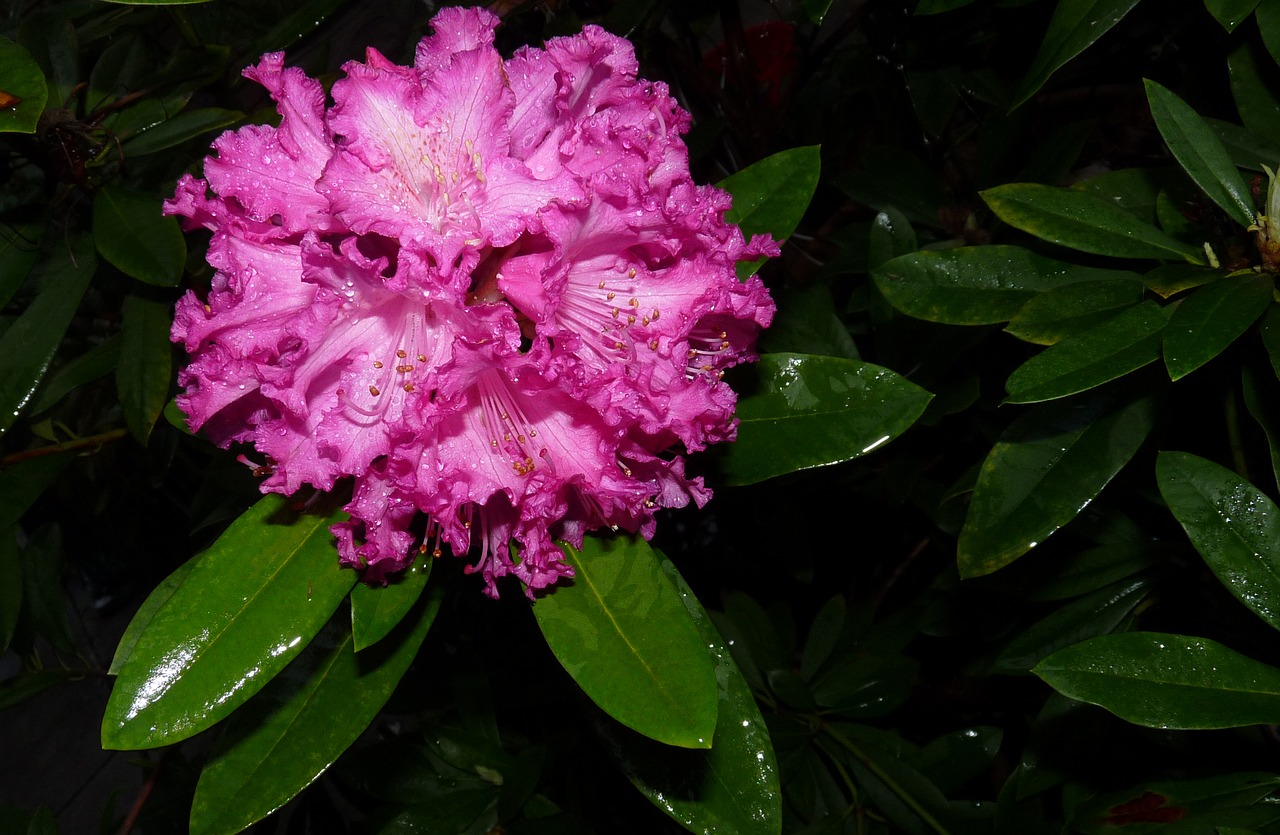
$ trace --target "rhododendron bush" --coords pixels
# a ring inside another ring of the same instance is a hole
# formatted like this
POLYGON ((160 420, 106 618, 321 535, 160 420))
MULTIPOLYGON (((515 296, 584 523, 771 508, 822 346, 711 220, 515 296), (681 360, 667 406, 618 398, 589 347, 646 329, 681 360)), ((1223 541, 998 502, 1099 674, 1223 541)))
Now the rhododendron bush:
POLYGON ((0 832, 165 833, 840 833, 1279 833, 1275 726, 1280 723, 1280 474, 1280 185, 1280 3, 1273 0, 881 0, 855 3, 572 0, 450 5, 414 0, 15 0, 0 20, 0 832))

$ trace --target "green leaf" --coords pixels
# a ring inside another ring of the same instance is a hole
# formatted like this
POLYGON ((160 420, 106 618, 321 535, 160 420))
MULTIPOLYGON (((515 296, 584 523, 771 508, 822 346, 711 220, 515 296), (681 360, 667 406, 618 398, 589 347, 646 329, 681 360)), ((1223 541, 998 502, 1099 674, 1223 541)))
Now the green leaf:
POLYGON ((1259 0, 1204 0, 1205 7, 1222 26, 1228 32, 1233 32, 1237 26, 1253 13, 1255 8, 1259 5, 1259 0))
POLYGON ((167 149, 204 134, 236 124, 244 118, 243 112, 219 108, 201 108, 183 112, 152 127, 135 133, 123 146, 124 153, 131 158, 145 155, 167 149))
POLYGON ((1210 118, 1204 120, 1218 137, 1235 166, 1260 173, 1264 171, 1262 165, 1266 165, 1274 170, 1280 163, 1280 145, 1256 135, 1242 126, 1210 118))
POLYGON ((74 238, 69 249, 63 243, 53 244, 51 250, 36 269, 39 294, 19 316, 0 339, 0 436, 12 426, 19 414, 29 403, 36 389, 46 373, 94 272, 95 260, 86 238, 74 238))
POLYGON ((1014 98, 1014 109, 1024 103, 1038 91, 1055 71, 1092 44, 1121 19, 1137 4, 1138 0, 1059 0, 1039 50, 1014 98))
POLYGON ((909 428, 922 414, 932 395, 892 371, 867 363, 844 359, 796 354, 768 354, 752 369, 760 381, 756 390, 744 391, 736 409, 740 421, 737 441, 722 451, 722 469, 729 483, 738 485, 755 483, 785 473, 851 460, 874 450, 909 428))
MULTIPOLYGON (((780 242, 791 236, 804 214, 816 188, 820 172, 820 146, 814 145, 779 152, 731 175, 717 185, 733 196, 733 206, 725 215, 726 221, 739 226, 746 237, 758 234, 768 234, 780 242)), ((765 260, 761 258, 752 264, 739 264, 739 278, 745 278, 755 272, 765 260)))
POLYGON ((714 662, 679 594, 665 575, 656 554, 637 537, 587 536, 581 552, 564 545, 566 560, 576 572, 572 583, 561 583, 534 604, 534 614, 548 645, 567 672, 599 707, 621 723, 657 741, 688 748, 709 748, 717 720, 717 689, 714 662))
POLYGON ((878 213, 872 222, 868 233, 867 252, 867 260, 868 272, 873 272, 891 259, 914 252, 918 249, 917 236, 908 218, 895 208, 890 207, 878 213))
POLYGON ((347 595, 356 579, 355 571, 340 569, 327 525, 339 519, 290 513, 287 499, 271 494, 243 514, 198 560, 190 575, 156 612, 121 669, 109 699, 102 727, 103 748, 138 749, 173 743, 189 737, 221 720, 259 689, 296 656, 347 595))
POLYGON ((30 672, 26 672, 0 682, 0 711, 27 701, 62 683, 84 677, 87 671, 70 669, 51 668, 30 672))
POLYGON ((1062 564, 1053 567, 1049 572, 1042 575, 1028 595, 1028 599, 1040 601, 1064 600, 1093 592, 1115 583, 1160 562, 1164 555, 1160 546, 1144 542, 1101 545, 1073 554, 1062 564))
POLYGON ((22 601, 23 583, 21 559, 15 529, 11 527, 0 530, 0 657, 7 653, 18 623, 22 601))
POLYGON ((1280 723, 1280 669, 1252 660, 1212 640, 1170 634, 1138 632, 1097 637, 1052 654, 1032 671, 1057 691, 1073 699, 1095 704, 1134 724, 1165 729, 1209 729, 1280 723))
POLYGON ((1255 11, 1255 21, 1261 34, 1264 45, 1274 61, 1280 64, 1280 0, 1261 0, 1255 11))
POLYGON ((186 257, 186 245, 176 218, 163 216, 160 198, 128 191, 109 184, 100 189, 94 200, 93 217, 93 235, 98 252, 110 263, 122 272, 145 283, 160 286, 175 286, 180 282, 186 257))
POLYGON ((1272 475, 1278 490, 1280 490, 1280 398, 1274 377, 1267 378, 1262 374, 1257 373, 1250 365, 1245 365, 1242 370, 1242 392, 1246 407, 1265 435, 1269 449, 1272 475))
POLYGON ((1076 394, 1116 379, 1158 359, 1167 312, 1154 302, 1148 301, 1128 308, 1101 323, 1050 346, 1015 369, 1006 382, 1007 403, 1034 403, 1076 394))
POLYGON ((0 37, 0 93, 5 94, 5 106, 0 108, 0 132, 35 133, 38 120, 44 110, 48 95, 47 85, 42 71, 27 49, 7 38, 0 37))
POLYGON ((83 80, 79 62, 79 42, 74 24, 64 8, 46 6, 30 10, 20 17, 16 39, 27 51, 43 72, 48 91, 47 107, 60 108, 67 107, 77 84, 83 80))
POLYGON ((169 336, 171 317, 169 306, 134 295, 125 298, 119 361, 116 370, 117 390, 126 424, 137 441, 145 446, 156 421, 168 400, 172 360, 169 336))
POLYGON ((1157 197, 1167 176, 1160 169, 1146 168, 1127 168, 1104 172, 1073 185, 1072 189, 1088 192, 1121 206, 1146 223, 1154 221, 1157 197))
POLYGON ((920 762, 921 770, 944 794, 953 794, 959 791, 968 783, 987 771, 999 750, 1003 737, 1003 731, 998 727, 978 725, 950 732, 937 737, 922 748, 920 762))
POLYGON ((188 560, 172 572, 154 588, 131 619, 118 644, 107 672, 111 675, 118 675, 136 645, 138 640, 162 606, 167 602, 190 574, 199 557, 188 560))
POLYGON ((1005 331, 1025 341, 1043 345, 1052 345, 1069 336, 1092 327, 1139 303, 1145 286, 1136 274, 1127 274, 1131 277, 1079 282, 1048 290, 1032 299, 1018 311, 1006 327, 1005 331))
MULTIPOLYGON (((1252 39, 1247 39, 1228 55, 1228 70, 1230 86, 1237 110, 1245 127, 1253 134, 1268 138, 1280 135, 1280 80, 1274 63, 1259 44, 1252 39)), ((1261 160, 1270 166, 1271 160, 1261 160)))
POLYGON ((1008 224, 1045 240, 1086 252, 1117 257, 1166 259, 1178 257, 1194 263, 1202 263, 1202 251, 1168 236, 1157 228, 1138 219, 1125 209, 1094 194, 1076 189, 1065 189, 1030 183, 1014 183, 985 190, 980 194, 996 215, 1008 224))
POLYGON ((1280 377, 1280 305, 1272 305, 1263 317, 1259 329, 1261 338, 1273 371, 1280 377))
POLYGON ((760 336, 760 351, 767 353, 794 352, 846 358, 856 360, 860 359, 857 348, 845 325, 835 313, 836 306, 830 290, 825 284, 814 284, 801 289, 783 288, 773 293, 778 310, 769 328, 760 336))
POLYGON ((35 631, 62 653, 72 656, 76 651, 76 641, 72 635, 69 614, 70 600, 63 586, 65 557, 60 528, 56 525, 48 525, 37 530, 22 549, 20 555, 23 587, 24 608, 35 631))
POLYGON ((935 172, 916 155, 900 147, 892 146, 872 146, 863 152, 862 166, 857 172, 846 172, 836 176, 832 182, 850 198, 880 212, 896 209, 913 223, 934 228, 941 228, 938 212, 948 199, 935 172))
POLYGON ((659 557, 664 573, 675 586, 702 639, 715 660, 719 695, 719 710, 711 747, 709 751, 677 749, 660 745, 640 736, 618 731, 605 731, 612 743, 610 748, 625 774, 644 796, 691 832, 727 832, 757 835, 782 832, 781 795, 777 767, 768 731, 750 689, 716 629, 682 577, 667 559, 659 557))
POLYGON ((433 563, 433 557, 421 554, 400 577, 386 586, 374 586, 364 583, 356 583, 351 592, 352 633, 355 650, 362 651, 380 641, 402 621, 420 597, 430 575, 433 563))
POLYGON ((106 376, 116 369, 121 350, 121 339, 119 335, 110 337, 60 368, 49 377, 40 388, 30 407, 30 414, 39 415, 54 406, 72 391, 88 383, 106 376))
POLYGON ((306 650, 226 724, 225 735, 201 773, 192 805, 190 831, 195 835, 238 832, 281 807, 328 768, 368 726, 387 701, 415 657, 439 609, 443 594, 438 585, 391 636, 374 650, 357 655, 350 630, 333 625, 321 631, 306 650))
POLYGON ((304 0, 289 6, 292 10, 264 35, 245 48, 242 54, 248 56, 247 60, 256 60, 257 56, 267 52, 280 51, 292 46, 305 36, 316 29, 338 9, 343 5, 343 0, 304 0))
POLYGON ((951 324, 968 325, 990 324, 1009 321, 1031 300, 1043 292, 1077 282, 1130 277, 1132 273, 1076 265, 1046 257, 1020 247, 990 245, 914 252, 888 261, 871 274, 877 287, 894 307, 916 318, 951 324))
POLYGON ((1204 193, 1245 229, 1253 224, 1256 211, 1248 187, 1215 134, 1194 110, 1170 90, 1146 78, 1144 82, 1152 116, 1168 147, 1181 166, 1204 193))
POLYGON ((1167 299, 1184 291, 1216 281, 1226 276, 1226 271, 1216 268, 1211 268, 1185 263, 1168 263, 1151 270, 1143 275, 1143 282, 1147 288, 1161 297, 1167 299))
POLYGON ((1114 835, 1117 831, 1158 832, 1170 835, 1192 835, 1196 833, 1224 835, 1241 831, 1224 823, 1271 823, 1280 813, 1274 803, 1263 800, 1276 791, 1280 776, 1263 772, 1242 772, 1197 779, 1146 781, 1125 790, 1095 795, 1074 806, 1067 829, 1087 835, 1114 835))
POLYGON ((15 462, 0 472, 0 531, 7 531, 17 524, 23 515, 74 458, 74 453, 62 453, 37 455, 15 462))
POLYGON ((1229 346, 1265 312, 1271 303, 1274 282, 1270 275, 1255 275, 1250 271, 1238 276, 1223 278, 1199 289, 1182 300, 1173 313, 1164 332, 1163 345, 1164 359, 1171 379, 1178 380, 1217 356, 1229 346))
POLYGON ((1079 396, 1071 401, 1044 405, 1028 411, 1012 423, 983 462, 957 546, 959 571, 963 578, 991 574, 1026 553, 1076 516, 1133 456, 1155 423, 1156 403, 1153 397, 1136 396, 1113 387, 1079 396))
POLYGON ((32 269, 40 257, 40 243, 45 231, 46 223, 41 219, 34 222, 15 226, 0 223, 0 289, 0 308, 6 306, 25 282, 32 269))
POLYGON ((1063 606, 1045 618, 1016 635, 997 656, 991 669, 998 673, 1025 673, 1051 653, 1085 639, 1114 632, 1150 591, 1150 581, 1141 579, 1120 582, 1092 593, 1063 606))
POLYGON ((1280 511, 1267 495, 1236 474, 1214 463, 1185 452, 1161 452, 1157 460, 1156 473, 1162 496, 1197 550, 1221 582, 1245 605, 1274 628, 1280 629, 1280 560, 1275 548, 1280 541, 1280 511))

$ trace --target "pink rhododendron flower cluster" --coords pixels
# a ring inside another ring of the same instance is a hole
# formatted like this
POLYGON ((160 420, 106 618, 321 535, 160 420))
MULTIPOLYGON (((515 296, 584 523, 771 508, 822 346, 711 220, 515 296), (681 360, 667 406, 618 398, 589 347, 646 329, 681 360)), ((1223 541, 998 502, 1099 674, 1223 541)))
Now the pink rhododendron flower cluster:
POLYGON ((607 526, 653 535, 655 509, 704 503, 710 494, 700 479, 686 476, 681 453, 734 438, 734 394, 721 379, 724 369, 746 360, 775 307, 759 280, 737 281, 734 262, 776 253, 776 244, 764 237, 749 241, 723 219, 730 197, 715 188, 692 184, 682 135, 690 121, 663 84, 641 81, 630 43, 595 28, 502 58, 492 45, 497 19, 484 10, 449 8, 439 12, 411 67, 396 65, 372 49, 333 85, 331 107, 320 84, 272 53, 244 73, 271 92, 282 117, 279 127, 249 126, 217 138, 201 179, 185 176, 165 210, 213 233, 207 259, 217 271, 206 299, 190 292, 178 305, 172 335, 193 357, 181 376, 180 407, 217 443, 247 442, 264 457, 262 491, 290 494, 307 484, 325 491, 353 478, 350 520, 334 527, 342 560, 376 582, 426 552, 474 553, 492 596, 496 578, 512 573, 534 590, 571 574, 556 540, 580 544, 585 532, 607 526))

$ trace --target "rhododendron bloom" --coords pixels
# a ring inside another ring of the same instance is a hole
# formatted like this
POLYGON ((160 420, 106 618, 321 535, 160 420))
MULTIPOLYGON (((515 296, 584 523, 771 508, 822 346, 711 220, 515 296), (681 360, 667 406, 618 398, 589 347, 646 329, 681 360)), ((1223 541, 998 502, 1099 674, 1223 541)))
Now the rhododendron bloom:
POLYGON ((333 85, 331 106, 320 84, 272 53, 244 73, 274 97, 282 118, 278 127, 250 126, 218 137, 201 179, 184 176, 166 210, 212 232, 207 259, 217 272, 205 298, 190 292, 178 305, 172 335, 191 355, 178 405, 218 444, 249 443, 264 457, 262 491, 292 493, 305 485, 328 491, 351 479, 350 519, 334 527, 342 560, 375 582, 407 566, 418 552, 473 554, 492 595, 496 578, 512 573, 533 590, 571 573, 558 544, 604 526, 653 535, 655 509, 705 503, 710 494, 699 478, 686 477, 682 453, 734 438, 734 394, 720 378, 726 368, 751 359, 756 334, 772 319, 773 304, 759 279, 737 280, 734 263, 777 253, 767 236, 749 241, 723 219, 730 198, 714 188, 692 184, 682 135, 690 121, 662 84, 640 80, 630 43, 595 28, 502 58, 492 45, 497 19, 484 10, 448 8, 438 14, 411 67, 396 65, 372 49, 333 85))

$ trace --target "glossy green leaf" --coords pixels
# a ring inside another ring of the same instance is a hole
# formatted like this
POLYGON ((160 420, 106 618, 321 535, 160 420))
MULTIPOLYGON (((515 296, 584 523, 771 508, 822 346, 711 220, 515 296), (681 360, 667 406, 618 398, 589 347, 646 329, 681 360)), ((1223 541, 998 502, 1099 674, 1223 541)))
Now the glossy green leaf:
POLYGON ((1034 95, 1055 71, 1092 44, 1121 19, 1137 4, 1138 0, 1059 0, 1038 52, 1014 98, 1014 107, 1021 105, 1034 95))
POLYGON ((296 656, 347 595, 356 579, 355 572, 339 568, 328 524, 339 519, 290 512, 286 498, 270 494, 241 516, 198 560, 188 577, 152 617, 120 671, 109 700, 102 726, 103 747, 114 749, 140 749, 178 742, 220 721, 259 689, 296 656))
POLYGON ((7 431, 28 404, 46 373, 94 272, 95 260, 85 238, 75 238, 69 248, 65 245, 54 245, 36 270, 39 294, 0 338, 0 435, 7 431))
POLYGON ((1205 7, 1227 32, 1233 32, 1237 26, 1251 15, 1259 4, 1259 0, 1204 0, 1205 7))
POLYGON ((1128 276, 1074 283, 1046 291, 1033 298, 1016 313, 1005 328, 1007 332, 1027 342, 1044 345, 1052 345, 1071 335, 1090 328, 1116 315, 1122 310, 1140 303, 1145 286, 1136 274, 1120 274, 1128 276))
POLYGON ((1213 131, 1227 152, 1233 164, 1240 168, 1260 173, 1264 171, 1262 166, 1266 165, 1274 170, 1280 162, 1280 145, 1266 137, 1258 136, 1242 126, 1206 117, 1206 122, 1213 131))
POLYGON ((239 111, 217 108, 201 108, 185 111, 150 128, 136 133, 122 146, 125 154, 130 157, 142 156, 166 149, 213 131, 234 125, 244 118, 244 114, 239 111))
POLYGON ((1255 21, 1261 35, 1263 43, 1274 61, 1280 64, 1280 0, 1261 0, 1255 11, 1255 21))
POLYGON ((1133 724, 1166 729, 1204 729, 1280 723, 1280 669, 1253 660, 1211 640, 1171 634, 1136 632, 1094 638, 1059 651, 1044 660, 1032 671, 1057 691, 1075 700, 1097 704, 1133 724))
POLYGON ((1149 290, 1166 299, 1190 289, 1204 285, 1224 278, 1227 274, 1225 270, 1184 263, 1168 263, 1152 269, 1143 275, 1143 283, 1149 290))
POLYGON ((131 295, 124 299, 122 337, 116 373, 117 390, 126 424, 137 441, 145 446, 156 421, 168 399, 172 363, 169 336, 171 317, 168 305, 146 299, 140 296, 131 295))
POLYGON ((1077 394, 1116 379, 1158 359, 1167 312, 1154 302, 1147 301, 1124 310, 1101 323, 1050 346, 1015 369, 1006 382, 1009 403, 1034 403, 1077 394))
POLYGON ((858 350, 847 328, 835 311, 836 307, 830 290, 825 284, 815 284, 801 289, 782 288, 773 292, 778 309, 769 328, 760 335, 759 348, 764 353, 781 353, 788 352, 847 358, 855 360, 860 359, 858 350))
POLYGON ((1270 456, 1272 478, 1280 491, 1280 388, 1276 384, 1275 378, 1264 373, 1260 374, 1248 364, 1242 368, 1242 394, 1247 409, 1265 435, 1270 456))
MULTIPOLYGON (((746 237, 758 234, 770 234, 777 242, 789 238, 802 218, 816 189, 821 167, 819 146, 813 145, 779 152, 733 174, 716 184, 733 196, 733 206, 725 215, 726 221, 739 226, 746 237)), ((744 278, 757 270, 765 259, 739 265, 739 276, 744 278)))
POLYGON ((186 257, 186 245, 176 218, 163 216, 160 198, 128 191, 109 184, 98 191, 94 200, 93 219, 93 235, 98 252, 110 263, 122 272, 142 282, 160 286, 176 286, 181 279, 186 257))
POLYGON ((1045 240, 1089 253, 1127 258, 1183 259, 1196 263, 1202 262, 1202 251, 1166 235, 1157 228, 1138 219, 1125 209, 1087 191, 1059 188, 1031 183, 1015 183, 988 189, 980 194, 993 212, 1006 223, 1045 240))
POLYGON ((990 245, 914 252, 888 261, 872 273, 876 286, 894 307, 916 318, 949 324, 976 325, 1009 321, 1031 300, 1043 292, 1077 282, 1130 277, 1132 273, 1076 265, 1046 257, 1020 247, 990 245))
POLYGON ((1175 94, 1159 84, 1148 79, 1144 81, 1149 105, 1158 129, 1175 158, 1191 178, 1208 197, 1245 229, 1253 224, 1256 211, 1248 187, 1214 132, 1194 110, 1175 94))
POLYGON ((999 727, 979 725, 968 727, 941 735, 930 742, 921 749, 920 765, 922 773, 942 791, 947 794, 953 794, 961 789, 970 781, 987 771, 999 750, 1003 737, 1003 732, 999 727))
POLYGON ((23 582, 20 552, 16 537, 16 530, 10 527, 0 530, 0 657, 7 653, 18 623, 22 600, 23 582))
POLYGON ((1160 169, 1148 168, 1127 168, 1103 172, 1073 185, 1072 189, 1088 192, 1121 206, 1143 222, 1150 223, 1155 219, 1156 200, 1166 176, 1160 169))
POLYGON ((1136 396, 1113 387, 1079 396, 1073 400, 1036 407, 1012 422, 983 462, 957 546, 959 571, 964 578, 989 574, 1017 559, 1076 516, 1133 456, 1155 423, 1156 403, 1152 397, 1136 396))
POLYGON ((661 557, 662 570, 677 589, 704 642, 715 660, 719 697, 719 711, 710 751, 690 751, 661 746, 641 736, 611 731, 611 750, 633 785, 653 803, 691 832, 726 832, 761 835, 782 832, 781 797, 777 767, 767 728, 751 691, 710 619, 671 562, 661 557))
POLYGON ((7 96, 5 107, 0 107, 0 132, 35 133, 38 120, 46 105, 48 91, 44 75, 38 64, 25 47, 6 38, 0 37, 0 91, 7 96))
POLYGON ((37 416, 55 405, 72 391, 88 383, 106 376, 116 369, 121 350, 121 339, 118 335, 109 338, 72 360, 49 376, 38 390, 30 406, 30 413, 37 416))
POLYGON ((40 256, 40 243, 46 228, 46 222, 42 219, 34 222, 15 226, 0 223, 0 307, 7 305, 24 283, 40 256))
POLYGON ((867 267, 869 272, 874 272, 891 259, 914 252, 919 248, 917 236, 907 217, 895 208, 889 207, 876 215, 872 222, 868 233, 867 252, 867 267))
POLYGON ((843 632, 846 619, 846 608, 843 596, 835 595, 817 613, 807 635, 801 659, 800 674, 805 680, 810 680, 830 657, 838 644, 843 632))
POLYGON ((65 107, 77 85, 84 80, 79 61, 79 41, 74 24, 64 8, 45 5, 30 9, 18 19, 19 24, 15 40, 24 47, 43 72, 48 96, 46 106, 65 107))
POLYGON ((1164 556, 1159 546, 1152 543, 1138 542, 1101 545, 1072 555, 1046 573, 1040 575, 1034 589, 1029 590, 1028 599, 1040 601, 1064 600, 1094 592, 1129 577, 1161 561, 1164 556))
POLYGON ((138 640, 162 606, 169 600, 195 567, 198 558, 193 558, 188 560, 172 572, 154 588, 133 616, 118 643, 117 647, 107 671, 111 675, 118 675, 136 645, 138 640))
POLYGON ((636 537, 587 536, 581 552, 565 545, 566 560, 576 571, 572 583, 561 583, 534 604, 534 614, 550 648, 567 672, 599 707, 621 723, 654 740, 687 748, 709 748, 717 720, 717 689, 714 662, 677 590, 668 580, 654 551, 636 537))
POLYGON ((1221 279, 1199 289, 1182 300, 1173 312, 1164 333, 1163 342, 1164 359, 1171 379, 1176 380, 1197 369, 1221 353, 1266 311, 1271 303, 1274 282, 1271 276, 1248 273, 1221 279))
POLYGON ((190 831, 195 835, 237 832, 275 811, 318 777, 356 740, 386 703, 418 651, 440 607, 443 593, 437 586, 389 638, 370 652, 357 654, 351 631, 333 624, 321 631, 307 649, 227 723, 225 734, 200 776, 192 806, 190 831))
POLYGON ((1111 633, 1117 629, 1150 591, 1150 582, 1142 579, 1122 581, 1066 604, 1048 616, 1017 634, 998 655, 993 664, 993 671, 1000 673, 1025 673, 1051 653, 1085 639, 1111 633))
MULTIPOLYGON (((1251 133, 1270 139, 1280 134, 1280 91, 1277 87, 1277 70, 1273 62, 1262 46, 1252 39, 1246 39, 1228 55, 1228 71, 1231 91, 1242 122, 1251 133)), ((1261 160, 1265 164, 1271 165, 1271 160, 1261 160)))
POLYGON ((395 581, 384 587, 358 583, 353 587, 350 597, 351 604, 353 645, 356 651, 361 651, 380 641, 392 631, 406 616, 420 597, 430 575, 434 559, 429 555, 421 555, 395 581))
POLYGON ((1239 476, 1215 463, 1184 452, 1161 452, 1157 460, 1156 475, 1162 496, 1197 550, 1218 578, 1243 604, 1276 629, 1280 629, 1280 554, 1276 551, 1280 538, 1280 511, 1266 494, 1239 476))
POLYGON ((844 359, 795 354, 768 354, 752 369, 760 381, 754 391, 739 387, 741 395, 736 412, 740 421, 737 441, 722 451, 722 470, 730 484, 750 484, 790 472, 851 460, 874 450, 901 434, 921 416, 932 395, 891 371, 872 364, 844 359))

